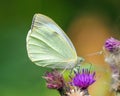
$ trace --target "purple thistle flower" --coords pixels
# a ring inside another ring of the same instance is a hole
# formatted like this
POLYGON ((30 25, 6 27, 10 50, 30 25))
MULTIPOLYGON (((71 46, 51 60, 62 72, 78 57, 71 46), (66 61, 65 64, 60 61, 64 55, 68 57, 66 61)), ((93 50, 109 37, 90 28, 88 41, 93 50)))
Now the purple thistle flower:
POLYGON ((95 78, 95 72, 91 73, 90 70, 86 69, 82 69, 82 71, 80 72, 75 72, 75 77, 73 78, 71 83, 73 84, 71 85, 78 87, 82 89, 86 89, 92 84, 96 81, 95 78))
POLYGON ((106 49, 110 52, 117 52, 119 50, 120 46, 120 41, 118 41, 118 40, 111 37, 112 38, 107 39, 104 46, 105 46, 106 49))
POLYGON ((105 51, 105 60, 110 66, 112 72, 111 75, 111 81, 112 79, 111 84, 112 90, 113 90, 117 93, 115 94, 120 93, 120 41, 113 38, 108 38, 110 39, 106 40, 105 45, 106 50, 105 51))
POLYGON ((53 89, 61 89, 64 85, 64 80, 61 74, 56 70, 52 71, 54 72, 46 72, 45 76, 42 78, 46 79, 47 85, 48 88, 53 89))

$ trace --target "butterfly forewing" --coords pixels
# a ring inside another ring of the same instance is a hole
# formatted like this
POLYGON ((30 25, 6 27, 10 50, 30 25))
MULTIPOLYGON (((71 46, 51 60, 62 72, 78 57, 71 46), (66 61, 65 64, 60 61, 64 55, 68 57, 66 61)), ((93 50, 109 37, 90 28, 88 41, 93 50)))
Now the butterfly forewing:
POLYGON ((38 26, 43 25, 48 27, 56 31, 56 33, 57 33, 61 36, 63 37, 61 38, 65 38, 64 39, 70 46, 74 51, 76 51, 71 41, 61 28, 50 18, 44 15, 40 14, 35 14, 33 18, 31 29, 33 26, 38 26))

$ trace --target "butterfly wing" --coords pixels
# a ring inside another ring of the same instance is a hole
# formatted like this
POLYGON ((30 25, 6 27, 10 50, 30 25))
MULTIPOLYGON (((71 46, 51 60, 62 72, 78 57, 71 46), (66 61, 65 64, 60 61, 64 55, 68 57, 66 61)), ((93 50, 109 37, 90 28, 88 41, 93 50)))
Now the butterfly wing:
POLYGON ((72 68, 77 62, 77 57, 75 49, 69 38, 67 36, 62 30, 53 20, 48 17, 41 14, 35 14, 33 18, 33 20, 32 24, 31 29, 28 33, 27 38, 27 50, 29 58, 36 64, 43 67, 58 68, 72 68))

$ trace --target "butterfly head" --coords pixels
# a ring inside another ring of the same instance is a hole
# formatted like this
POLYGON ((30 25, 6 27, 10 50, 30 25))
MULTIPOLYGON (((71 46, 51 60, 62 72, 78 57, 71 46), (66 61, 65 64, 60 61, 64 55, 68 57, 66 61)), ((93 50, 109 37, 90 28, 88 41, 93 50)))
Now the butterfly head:
POLYGON ((85 61, 84 58, 80 57, 77 57, 77 63, 78 65, 85 61))

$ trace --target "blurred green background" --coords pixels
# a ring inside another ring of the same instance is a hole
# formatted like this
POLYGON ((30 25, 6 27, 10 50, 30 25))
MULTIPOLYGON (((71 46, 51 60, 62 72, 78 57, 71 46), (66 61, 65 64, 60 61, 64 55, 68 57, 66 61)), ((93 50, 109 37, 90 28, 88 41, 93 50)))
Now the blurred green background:
POLYGON ((39 67, 33 64, 28 58, 26 50, 26 37, 27 33, 30 28, 32 20, 33 15, 36 13, 41 13, 46 15, 50 17, 55 20, 60 27, 66 32, 74 17, 87 11, 89 11, 89 5, 91 6, 92 5, 91 9, 96 9, 97 5, 101 8, 107 10, 104 12, 108 12, 107 15, 110 16, 112 22, 114 22, 118 15, 119 18, 119 6, 120 2, 115 0, 107 1, 101 1, 94 4, 95 0, 94 1, 88 0, 82 1, 84 0, 1 0, 0 5, 0 57, 0 61, 1 59, 0 66, 0 96, 58 96, 57 92, 55 91, 48 90, 45 85, 45 82, 41 77, 47 69, 39 67))

